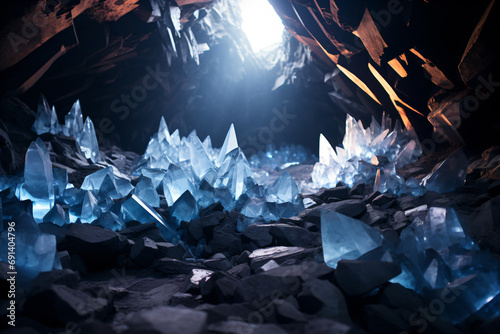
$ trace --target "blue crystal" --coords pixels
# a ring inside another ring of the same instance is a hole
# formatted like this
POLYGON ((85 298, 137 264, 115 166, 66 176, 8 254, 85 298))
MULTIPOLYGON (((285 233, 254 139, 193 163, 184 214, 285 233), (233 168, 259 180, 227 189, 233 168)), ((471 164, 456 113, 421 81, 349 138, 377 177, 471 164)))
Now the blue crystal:
POLYGON ((184 221, 188 222, 197 217, 198 215, 198 210, 195 198, 192 195, 189 191, 186 191, 176 200, 172 207, 171 212, 172 217, 175 217, 179 222, 184 221))
POLYGON ((171 164, 168 169, 163 180, 163 188, 165 197, 169 206, 172 206, 177 199, 186 191, 188 191, 194 194, 195 188, 191 178, 188 175, 185 170, 175 164, 171 164))
POLYGON ((67 186, 68 182, 68 179, 67 170, 63 168, 54 167, 52 168, 53 172, 54 188, 55 197, 58 198, 62 195, 67 186))
POLYGON ((119 231, 125 227, 125 223, 115 214, 112 212, 108 211, 100 216, 98 220, 98 224, 104 228, 114 231, 119 231))
POLYGON ((69 137, 78 138, 83 129, 83 117, 79 99, 73 105, 69 113, 65 116, 65 120, 63 130, 63 134, 69 137))
POLYGON ((20 192, 20 200, 33 200, 33 215, 36 221, 41 221, 45 215, 54 205, 54 188, 52 166, 49 154, 44 143, 40 139, 31 143, 26 154, 24 174, 24 182, 21 187, 20 192))
POLYGON ((361 221, 348 217, 333 211, 324 210, 321 214, 321 224, 323 251, 325 263, 332 268, 336 268, 338 261, 342 259, 357 259, 362 255, 382 245, 382 238, 379 232, 367 225, 361 221))
POLYGON ((296 183, 287 170, 274 182, 270 190, 268 197, 268 201, 279 203, 290 203, 299 205, 302 201, 299 195, 299 191, 296 183))
POLYGON ((86 159, 90 159, 93 163, 97 162, 99 155, 99 148, 98 144, 95 130, 94 125, 91 119, 87 117, 84 124, 82 131, 77 140, 81 151, 86 159))
POLYGON ((145 177, 141 177, 138 182, 134 190, 134 194, 152 207, 160 207, 160 199, 151 179, 145 177))
POLYGON ((160 186, 165 174, 165 171, 160 169, 148 168, 144 168, 142 169, 141 170, 141 174, 144 176, 149 178, 153 182, 153 186, 157 189, 160 186))
POLYGON ((54 121, 52 118, 53 116, 52 112, 44 95, 41 94, 38 105, 37 112, 35 120, 33 127, 35 131, 38 135, 51 132, 54 121))
POLYGON ((223 163, 225 159, 227 154, 237 148, 238 148, 238 143, 235 131, 234 126, 232 123, 231 125, 226 136, 222 147, 220 151, 219 156, 217 160, 217 164, 219 167, 223 163))
POLYGON ((468 164, 467 158, 461 149, 453 153, 446 159, 431 173, 422 180, 422 185, 429 190, 441 193, 454 191, 458 186, 463 186, 467 172, 468 164))
POLYGON ((83 223, 91 223, 98 218, 101 213, 101 211, 96 198, 91 191, 87 191, 83 199, 81 210, 80 219, 83 223))
POLYGON ((44 222, 51 222, 57 225, 62 226, 65 224, 70 224, 69 211, 65 210, 63 207, 58 204, 55 204, 53 208, 44 216, 43 221, 44 222))

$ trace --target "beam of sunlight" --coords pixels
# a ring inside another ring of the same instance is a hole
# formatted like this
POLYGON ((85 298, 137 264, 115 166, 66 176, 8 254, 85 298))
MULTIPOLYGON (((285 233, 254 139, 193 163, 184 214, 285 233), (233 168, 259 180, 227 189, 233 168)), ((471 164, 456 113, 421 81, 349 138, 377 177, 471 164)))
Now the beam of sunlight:
POLYGON ((279 17, 270 3, 266 0, 241 0, 240 4, 242 19, 242 27, 249 41, 254 52, 256 53, 281 41, 283 33, 284 27, 279 17))

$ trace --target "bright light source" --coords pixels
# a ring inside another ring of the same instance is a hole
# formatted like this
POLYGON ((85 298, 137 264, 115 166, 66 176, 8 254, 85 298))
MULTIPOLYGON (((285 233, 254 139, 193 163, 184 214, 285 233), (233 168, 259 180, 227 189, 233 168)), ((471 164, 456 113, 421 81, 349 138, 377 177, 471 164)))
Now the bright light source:
POLYGON ((272 45, 280 42, 282 38, 284 28, 280 18, 276 13, 274 9, 267 0, 241 0, 240 4, 242 19, 243 20, 242 25, 243 31, 245 32, 254 52, 257 52, 272 45))

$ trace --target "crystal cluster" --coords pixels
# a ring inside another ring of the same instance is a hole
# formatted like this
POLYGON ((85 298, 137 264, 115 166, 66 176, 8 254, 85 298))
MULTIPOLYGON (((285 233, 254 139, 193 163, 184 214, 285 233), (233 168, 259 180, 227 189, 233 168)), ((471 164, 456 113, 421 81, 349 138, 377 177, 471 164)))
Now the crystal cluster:
POLYGON ((75 138, 78 147, 86 159, 90 159, 94 164, 98 161, 99 151, 95 129, 92 121, 88 116, 83 123, 83 117, 79 100, 75 102, 70 111, 65 117, 63 126, 59 122, 55 107, 50 108, 45 97, 41 94, 39 101, 36 118, 33 127, 34 131, 39 135, 46 133, 50 133, 54 135, 61 135, 75 138))
POLYGON ((391 119, 384 114, 380 124, 374 119, 369 127, 365 129, 360 121, 356 122, 354 118, 348 115, 346 121, 346 130, 342 147, 333 148, 326 138, 321 133, 319 141, 319 162, 315 164, 312 175, 313 188, 328 187, 334 187, 340 182, 352 187, 355 183, 374 183, 374 191, 387 192, 398 195, 405 193, 416 196, 421 195, 428 190, 442 193, 451 191, 464 183, 468 164, 467 159, 461 149, 455 152, 438 166, 433 172, 420 181, 411 178, 406 180, 397 173, 396 169, 416 161, 422 152, 419 142, 411 137, 410 132, 402 128, 398 120, 393 128, 391 119))
POLYGON ((172 207, 171 213, 174 218, 187 221, 197 217, 199 209, 220 201, 226 210, 240 209, 243 214, 248 217, 247 224, 259 220, 269 221, 292 216, 300 211, 303 207, 297 186, 289 173, 285 172, 270 186, 259 185, 255 180, 252 168, 238 144, 234 126, 230 127, 221 149, 213 148, 209 135, 202 143, 194 131, 187 137, 180 138, 178 129, 171 134, 163 117, 160 122, 159 130, 151 139, 134 173, 142 178, 151 177, 152 186, 159 192, 163 194, 168 205, 172 207))
POLYGON ((499 310, 491 306, 500 299, 500 284, 498 276, 498 262, 488 253, 480 249, 464 231, 453 209, 431 207, 424 221, 418 218, 402 231, 400 238, 397 242, 385 239, 380 232, 360 221, 335 212, 327 211, 323 212, 321 218, 323 250, 325 261, 328 265, 335 268, 340 259, 358 259, 396 263, 402 268, 402 273, 391 281, 421 293, 430 299, 445 295, 454 298, 446 305, 443 316, 456 323, 463 321, 472 314, 478 312, 486 319, 496 315, 499 310))

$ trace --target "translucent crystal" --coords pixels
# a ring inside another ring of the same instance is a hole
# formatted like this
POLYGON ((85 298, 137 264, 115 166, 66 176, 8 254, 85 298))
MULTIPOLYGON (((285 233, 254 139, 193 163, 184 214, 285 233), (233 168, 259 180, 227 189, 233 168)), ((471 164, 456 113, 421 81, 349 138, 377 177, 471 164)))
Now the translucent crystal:
POLYGON ((190 191, 192 195, 195 191, 195 187, 192 180, 184 170, 173 163, 172 165, 170 165, 166 174, 163 180, 163 188, 165 197, 169 206, 172 206, 177 199, 186 191, 190 191))
POLYGON ((141 170, 141 174, 144 176, 150 178, 153 183, 153 187, 154 185, 155 189, 159 187, 161 184, 165 174, 165 171, 160 169, 148 168, 144 168, 142 169, 141 170))
POLYGON ((171 138, 170 133, 165 120, 163 116, 162 115, 160 122, 158 133, 158 138, 159 142, 161 142, 166 141, 164 142, 169 143, 171 142, 171 138))
POLYGON ((66 188, 68 183, 68 179, 67 170, 63 168, 54 167, 52 168, 53 172, 54 188, 55 197, 57 198, 61 196, 66 188))
POLYGON ((119 231, 125 227, 125 223, 115 214, 112 212, 106 212, 99 217, 98 222, 101 227, 114 231, 119 231))
POLYGON ((65 116, 65 120, 63 130, 63 134, 69 137, 78 138, 83 129, 83 117, 79 99, 73 105, 69 113, 65 116))
POLYGON ((467 158, 461 149, 453 153, 446 159, 431 173, 426 176, 422 181, 422 185, 429 190, 441 193, 454 191, 458 187, 464 184, 468 166, 468 162, 467 158))
POLYGON ((193 196, 189 191, 186 191, 176 200, 172 207, 171 212, 172 217, 175 217, 179 222, 184 221, 188 222, 197 217, 198 213, 198 210, 195 198, 193 196))
POLYGON ((65 224, 70 224, 69 211, 65 210, 63 207, 58 204, 55 204, 51 210, 44 216, 43 221, 44 222, 51 222, 57 225, 62 226, 65 224))
POLYGON ((301 203, 301 199, 299 196, 299 191, 296 183, 287 170, 274 182, 269 192, 268 201, 279 203, 288 203, 297 204, 297 205, 301 203))
POLYGON ((86 159, 90 159, 93 163, 97 162, 99 155, 99 149, 95 130, 94 125, 91 119, 87 117, 84 124, 83 129, 77 140, 81 151, 86 159))
POLYGON ((226 136, 222 147, 217 161, 218 166, 222 165, 225 159, 226 155, 227 154, 237 148, 238 148, 238 143, 235 131, 234 126, 232 123, 231 125, 226 136))
POLYGON ((39 100, 35 121, 33 127, 35 131, 38 135, 51 132, 54 122, 57 122, 57 119, 53 121, 53 116, 52 111, 48 104, 47 100, 43 94, 41 94, 39 100))
POLYGON ((61 130, 61 127, 59 123, 55 106, 53 106, 50 113, 50 133, 54 135, 59 134, 61 130))
POLYGON ((81 213, 79 217, 82 222, 87 223, 91 223, 98 218, 101 213, 101 211, 96 198, 92 193, 91 191, 87 191, 84 197, 82 204, 81 213))
POLYGON ((134 190, 134 194, 152 207, 160 207, 160 199, 151 179, 145 177, 141 177, 138 182, 134 190))
POLYGON ((241 149, 237 148, 226 155, 226 157, 219 170, 219 180, 217 180, 216 187, 227 187, 235 199, 239 198, 246 190, 245 183, 246 179, 253 176, 253 173, 247 160, 241 149))
POLYGON ((362 255, 382 245, 382 238, 379 232, 361 221, 348 217, 333 211, 324 210, 321 214, 321 230, 324 259, 326 264, 332 268, 336 268, 338 261, 342 259, 357 259, 362 255))
MULTIPOLYGON (((190 153, 190 161, 193 169, 195 173, 199 180, 203 179, 207 174, 212 171, 215 173, 214 166, 211 161, 207 154, 203 145, 198 138, 199 137, 194 137, 191 141, 189 145, 190 153)), ((210 181, 213 181, 213 178, 211 176, 210 181)))
POLYGON ((54 189, 52 165, 49 154, 43 141, 39 140, 31 143, 26 154, 25 160, 24 181, 21 188, 20 195, 20 200, 29 200, 33 201, 33 215, 36 221, 41 221, 45 215, 54 205, 54 189))

